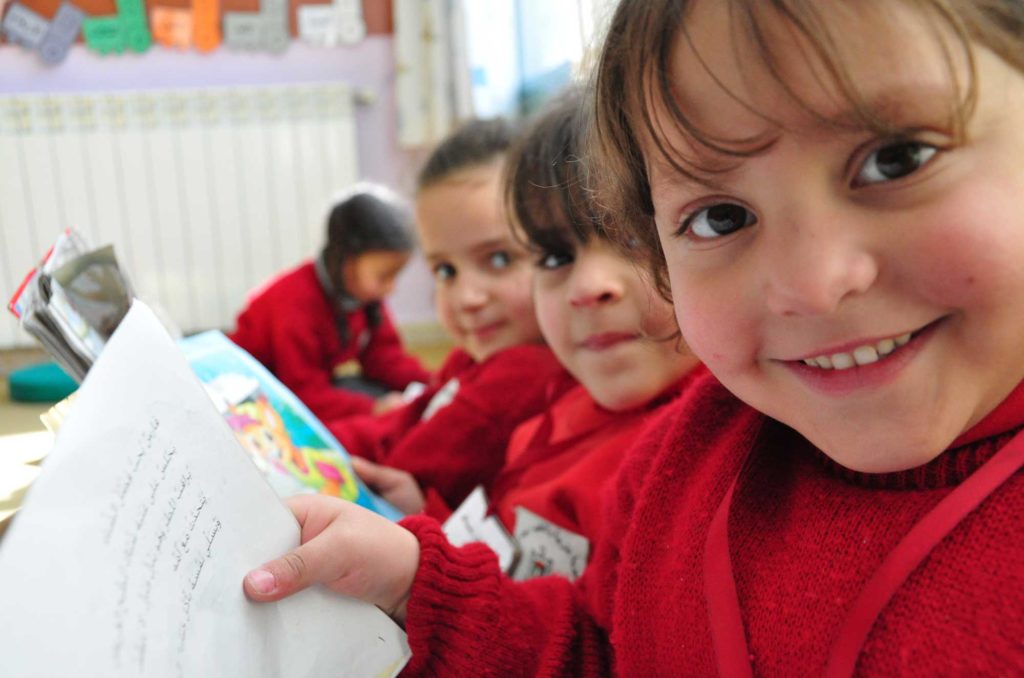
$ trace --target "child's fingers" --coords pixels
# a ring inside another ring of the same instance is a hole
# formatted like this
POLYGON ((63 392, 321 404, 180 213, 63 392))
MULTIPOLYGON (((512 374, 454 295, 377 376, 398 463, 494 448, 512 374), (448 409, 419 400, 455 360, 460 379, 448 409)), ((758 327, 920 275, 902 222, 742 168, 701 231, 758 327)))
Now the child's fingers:
POLYGON ((321 549, 304 544, 286 555, 265 564, 247 574, 243 583, 244 592, 252 599, 259 601, 274 601, 293 594, 321 581, 320 575, 322 560, 318 554, 321 549))

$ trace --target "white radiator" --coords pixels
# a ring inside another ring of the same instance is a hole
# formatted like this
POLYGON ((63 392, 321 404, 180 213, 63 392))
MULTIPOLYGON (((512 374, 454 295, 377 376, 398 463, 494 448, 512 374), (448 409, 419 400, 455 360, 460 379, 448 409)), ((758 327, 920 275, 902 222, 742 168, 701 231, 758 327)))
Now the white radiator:
POLYGON ((97 246, 111 243, 141 297, 163 308, 184 331, 231 327, 247 291, 274 273, 315 253, 321 245, 330 198, 357 179, 357 156, 352 89, 333 83, 286 86, 0 97, 0 295, 3 311, 0 321, 0 348, 33 343, 6 311, 6 303, 23 277, 65 227, 77 228, 97 246))

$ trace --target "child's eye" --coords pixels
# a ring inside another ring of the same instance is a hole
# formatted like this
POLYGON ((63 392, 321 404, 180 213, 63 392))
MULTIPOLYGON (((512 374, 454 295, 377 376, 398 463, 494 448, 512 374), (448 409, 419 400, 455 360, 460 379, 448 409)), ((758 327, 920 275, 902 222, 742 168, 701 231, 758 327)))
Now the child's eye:
POLYGON ((573 254, 561 252, 550 252, 542 255, 537 262, 537 267, 544 270, 554 270, 566 265, 571 264, 574 260, 573 254))
POLYGON ((868 155, 854 180, 854 185, 859 186, 895 180, 913 173, 924 165, 936 154, 938 149, 933 146, 921 142, 911 141, 901 141, 878 148, 868 155))
POLYGON ((445 263, 434 265, 433 270, 434 278, 438 281, 446 281, 455 277, 456 273, 454 266, 453 265, 445 263))
POLYGON ((489 256, 489 263, 492 268, 497 269, 503 269, 508 267, 512 263, 512 258, 508 251, 501 250, 493 252, 489 256))
POLYGON ((685 219, 677 233, 681 234, 688 233, 696 238, 706 240, 724 236, 756 223, 757 219, 751 211, 739 205, 731 203, 722 203, 698 210, 685 219))

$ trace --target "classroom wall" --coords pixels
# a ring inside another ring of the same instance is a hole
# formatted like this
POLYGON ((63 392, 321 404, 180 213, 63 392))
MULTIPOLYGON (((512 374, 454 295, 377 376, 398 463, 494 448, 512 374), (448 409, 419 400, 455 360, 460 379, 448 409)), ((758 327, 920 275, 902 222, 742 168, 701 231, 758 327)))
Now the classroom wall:
MULTIPOLYGON (((382 182, 410 195, 416 172, 427 151, 400 149, 396 142, 396 118, 393 89, 394 72, 393 37, 373 34, 357 45, 328 48, 311 47, 294 40, 284 54, 236 53, 223 48, 205 56, 195 52, 179 52, 154 46, 148 53, 102 57, 76 44, 63 64, 53 67, 44 65, 35 54, 10 45, 0 45, 0 95, 18 93, 101 91, 237 85, 257 85, 336 81, 345 82, 365 93, 370 101, 357 107, 358 162, 362 179, 382 182)), ((431 302, 432 284, 426 265, 418 257, 403 273, 391 303, 400 325, 432 323, 435 319, 431 302)), ((10 291, 0 291, 5 302, 10 291)), ((26 271, 34 262, 25 262, 26 271)))

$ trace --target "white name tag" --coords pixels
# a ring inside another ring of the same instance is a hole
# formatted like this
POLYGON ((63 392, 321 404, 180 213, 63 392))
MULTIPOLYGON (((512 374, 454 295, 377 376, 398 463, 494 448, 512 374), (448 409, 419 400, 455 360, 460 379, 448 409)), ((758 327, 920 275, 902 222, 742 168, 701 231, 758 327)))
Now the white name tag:
POLYGON ((496 516, 487 514, 488 500, 482 487, 477 487, 448 519, 442 527, 449 541, 457 547, 474 542, 482 542, 491 548, 498 556, 499 564, 503 571, 508 572, 515 564, 517 556, 517 548, 514 540, 496 516))
POLYGON ((420 421, 426 421, 435 415, 438 411, 452 403, 458 393, 460 386, 458 378, 452 378, 447 382, 437 391, 424 410, 420 421))
POLYGON ((514 580, 524 580, 536 577, 555 574, 574 580, 581 576, 587 564, 589 553, 589 541, 583 536, 560 527, 523 507, 516 507, 516 516, 515 540, 518 544, 520 556, 514 569, 509 573, 514 580))

